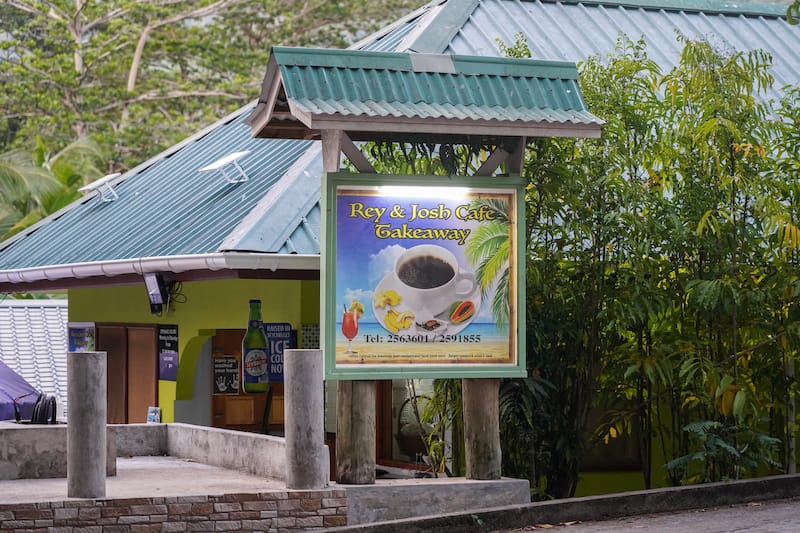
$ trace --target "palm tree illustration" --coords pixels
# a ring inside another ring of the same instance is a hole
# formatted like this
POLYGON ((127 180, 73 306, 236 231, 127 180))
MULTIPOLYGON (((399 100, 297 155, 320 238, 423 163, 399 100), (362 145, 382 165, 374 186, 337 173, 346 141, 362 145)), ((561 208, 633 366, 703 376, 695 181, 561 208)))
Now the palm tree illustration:
POLYGON ((471 208, 478 208, 484 206, 496 212, 496 219, 480 225, 471 235, 465 249, 465 254, 474 270, 477 281, 481 289, 481 298, 485 299, 487 292, 496 280, 496 289, 492 302, 492 313, 498 328, 507 326, 509 318, 509 263, 510 247, 508 205, 507 201, 496 199, 476 199, 471 202, 471 208))

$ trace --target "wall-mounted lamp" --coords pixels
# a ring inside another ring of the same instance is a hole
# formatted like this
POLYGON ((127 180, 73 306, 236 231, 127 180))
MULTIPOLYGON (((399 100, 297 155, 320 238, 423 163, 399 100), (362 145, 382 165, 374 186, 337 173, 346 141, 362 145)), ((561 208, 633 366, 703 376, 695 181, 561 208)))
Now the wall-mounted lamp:
POLYGON ((153 314, 161 314, 164 304, 168 304, 169 294, 169 289, 168 284, 160 273, 146 273, 143 275, 149 299, 151 312, 153 314))

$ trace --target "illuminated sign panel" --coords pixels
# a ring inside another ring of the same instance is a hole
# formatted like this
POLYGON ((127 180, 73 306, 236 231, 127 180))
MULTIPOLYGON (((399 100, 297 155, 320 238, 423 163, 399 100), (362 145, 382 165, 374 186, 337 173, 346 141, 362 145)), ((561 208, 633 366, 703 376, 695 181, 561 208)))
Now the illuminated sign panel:
POLYGON ((525 375, 524 354, 524 279, 519 254, 522 222, 522 185, 518 178, 470 178, 328 174, 323 201, 326 213, 323 230, 325 241, 323 276, 326 377, 333 379, 385 379, 411 377, 508 377, 525 375))

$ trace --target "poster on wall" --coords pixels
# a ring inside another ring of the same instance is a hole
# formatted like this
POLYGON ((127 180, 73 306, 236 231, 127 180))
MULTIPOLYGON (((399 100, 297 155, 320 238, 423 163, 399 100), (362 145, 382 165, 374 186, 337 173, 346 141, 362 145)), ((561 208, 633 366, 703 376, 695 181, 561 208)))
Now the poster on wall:
POLYGON ((158 325, 158 332, 159 373, 159 380, 170 381, 176 381, 178 368, 178 325, 158 325))
POLYGON ((232 355, 226 355, 213 358, 213 394, 238 394, 240 377, 239 370, 239 362, 237 357, 232 355))
POLYGON ((325 318, 326 376, 330 378, 387 379, 398 377, 507 377, 525 375, 522 353, 523 282, 519 257, 522 188, 518 179, 399 176, 327 175, 325 242, 325 318))
POLYGON ((264 323, 263 326, 268 343, 268 369, 270 382, 284 382, 284 376, 283 365, 284 359, 284 350, 294 348, 293 340, 295 336, 289 323, 264 323))
POLYGON ((95 322, 68 322, 68 351, 73 353, 88 352, 93 352, 95 349, 95 322))

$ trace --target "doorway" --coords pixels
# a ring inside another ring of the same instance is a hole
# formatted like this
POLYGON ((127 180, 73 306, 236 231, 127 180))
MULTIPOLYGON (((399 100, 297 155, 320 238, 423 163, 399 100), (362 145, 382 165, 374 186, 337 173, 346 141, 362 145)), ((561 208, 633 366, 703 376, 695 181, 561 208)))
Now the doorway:
POLYGON ((105 325, 97 324, 96 329, 96 350, 107 352, 107 423, 146 423, 148 407, 158 405, 158 325, 105 325))

